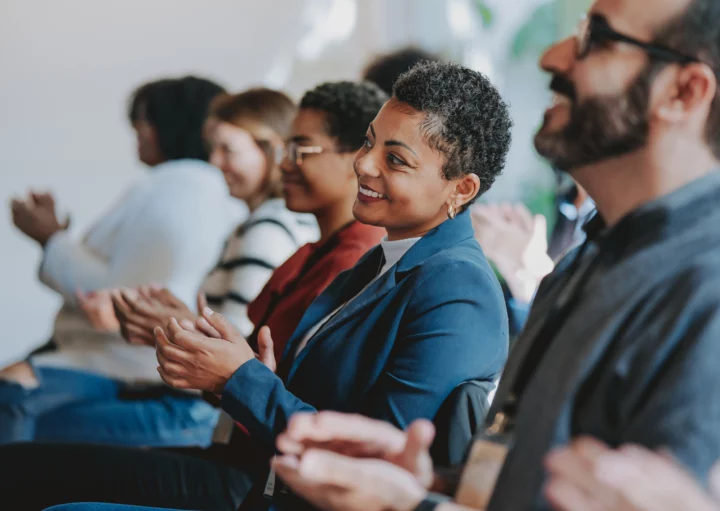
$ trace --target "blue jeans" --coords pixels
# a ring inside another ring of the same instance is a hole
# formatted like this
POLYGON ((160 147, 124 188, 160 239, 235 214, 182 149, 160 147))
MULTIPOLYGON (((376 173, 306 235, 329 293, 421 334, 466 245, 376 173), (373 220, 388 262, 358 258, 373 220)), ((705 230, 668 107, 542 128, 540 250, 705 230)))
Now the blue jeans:
POLYGON ((73 504, 65 504, 48 508, 44 511, 175 511, 169 509, 122 505, 120 504, 92 503, 75 503, 73 504))
POLYGON ((211 443, 212 433, 220 412, 198 397, 162 391, 152 398, 127 400, 121 397, 123 384, 105 377, 77 370, 40 367, 35 370, 40 386, 32 389, 27 389, 13 382, 0 381, 0 444, 31 441, 96 443, 126 446, 207 446, 211 443))

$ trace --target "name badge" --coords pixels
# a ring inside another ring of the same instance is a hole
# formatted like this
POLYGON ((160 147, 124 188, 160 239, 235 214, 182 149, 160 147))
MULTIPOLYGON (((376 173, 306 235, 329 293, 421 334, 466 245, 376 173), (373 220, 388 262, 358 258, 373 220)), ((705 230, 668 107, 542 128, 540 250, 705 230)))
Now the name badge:
POLYGON ((276 479, 276 475, 273 469, 271 469, 267 479, 263 495, 264 497, 272 499, 273 495, 274 495, 276 479))
POLYGON ((471 452, 463 472, 455 499, 461 505, 477 509, 486 509, 490 500, 497 480, 508 453, 508 447, 504 444, 492 442, 485 439, 481 439, 474 442, 471 452))

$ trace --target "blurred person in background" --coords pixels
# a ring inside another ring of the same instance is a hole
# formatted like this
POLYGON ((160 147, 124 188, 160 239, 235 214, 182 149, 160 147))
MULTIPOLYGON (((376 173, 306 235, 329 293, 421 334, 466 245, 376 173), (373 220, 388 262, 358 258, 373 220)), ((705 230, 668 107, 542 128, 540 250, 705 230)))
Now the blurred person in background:
POLYGON ((442 60, 439 56, 415 47, 408 47, 390 53, 379 55, 369 63, 364 72, 363 79, 375 84, 389 95, 392 94, 393 86, 401 74, 405 73, 411 69, 416 65, 423 62, 441 62, 442 60))
MULTIPOLYGON (((369 83, 336 82, 320 85, 305 94, 288 136, 286 156, 281 165, 283 195, 289 210, 314 215, 320 230, 320 240, 302 247, 276 270, 258 297, 247 309, 255 330, 247 340, 263 362, 281 357, 285 347, 307 309, 338 274, 351 267, 386 234, 384 229, 358 222, 353 215, 353 207, 358 195, 358 183, 353 167, 354 154, 362 147, 366 129, 388 98, 380 89, 369 83)), ((235 509, 247 493, 253 481, 267 466, 267 451, 257 447, 258 439, 247 436, 247 428, 237 424, 228 439, 221 427, 216 436, 218 442, 205 449, 122 449, 92 445, 33 444, 6 446, 19 456, 0 454, 4 461, 0 468, 15 465, 19 484, 15 489, 20 508, 38 510, 53 503, 93 500, 107 500, 147 505, 160 505, 200 509, 235 509), (72 457, 74 465, 87 474, 66 470, 68 456, 72 457), (40 486, 45 490, 41 493, 29 491, 40 486), (42 466, 43 476, 37 478, 37 469, 42 466), (4 455, 12 456, 16 464, 4 455)), ((143 300, 131 300, 131 308, 144 306, 143 300)), ((120 323, 127 323, 131 318, 121 316, 120 323)), ((155 325, 146 330, 151 334, 155 325)))
POLYGON ((556 211, 556 221, 548 241, 547 224, 544 215, 534 215, 522 204, 501 204, 487 203, 474 205, 472 212, 476 237, 500 277, 508 310, 511 340, 515 338, 522 330, 527 319, 531 303, 542 279, 551 272, 556 262, 586 239, 583 227, 595 210, 594 204, 582 187, 566 174, 555 170, 557 184, 555 205, 556 211))
POLYGON ((94 421, 95 414, 111 416, 125 382, 158 382, 154 350, 147 346, 129 346, 116 332, 98 331, 89 322, 79 307, 78 299, 97 290, 155 282, 168 287, 186 302, 193 303, 202 279, 216 261, 228 232, 246 215, 247 206, 230 197, 221 172, 207 162, 209 157, 203 138, 203 128, 211 101, 224 92, 221 86, 205 79, 190 76, 147 83, 136 90, 130 99, 129 118, 137 135, 138 159, 152 169, 146 179, 129 190, 121 201, 77 242, 57 216, 53 195, 33 193, 26 199, 16 198, 12 203, 13 220, 19 230, 38 243, 44 252, 39 271, 40 280, 63 297, 64 305, 56 317, 52 341, 56 348, 2 371, 0 386, 0 444, 42 438, 60 440, 81 438, 87 441, 116 439, 120 443, 142 444, 168 441, 193 444, 204 442, 217 417, 217 412, 194 397, 177 394, 168 397, 165 406, 173 411, 175 420, 169 423, 142 416, 116 416, 109 430, 100 430, 94 421), (87 420, 80 414, 66 422, 61 411, 88 400, 99 404, 87 420))
MULTIPOLYGON (((115 297, 115 307, 123 335, 130 343, 156 345, 152 331, 155 326, 165 327, 171 317, 195 321, 198 312, 206 306, 224 314, 245 335, 250 335, 255 327, 248 316, 248 305, 257 297, 275 270, 303 245, 317 241, 320 235, 316 219, 311 213, 290 211, 283 197, 282 173, 280 166, 285 150, 285 142, 298 109, 288 96, 274 89, 256 88, 238 94, 221 97, 212 104, 206 131, 211 150, 211 162, 223 172, 231 195, 248 203, 251 215, 228 238, 221 258, 202 284, 197 308, 183 302, 168 289, 158 289, 147 285, 135 290, 116 290, 105 292, 115 297)), ((109 299, 96 304, 89 300, 85 302, 88 315, 95 315, 101 306, 107 308, 98 317, 112 316, 114 306, 109 299)), ((98 327, 110 326, 98 322, 98 327)))

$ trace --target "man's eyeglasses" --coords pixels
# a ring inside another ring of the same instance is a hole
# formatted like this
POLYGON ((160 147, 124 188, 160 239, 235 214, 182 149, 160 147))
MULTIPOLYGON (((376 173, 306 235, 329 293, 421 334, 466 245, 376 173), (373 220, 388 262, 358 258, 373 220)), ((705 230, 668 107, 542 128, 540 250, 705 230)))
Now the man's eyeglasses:
POLYGON ((608 42, 620 42, 632 45, 642 49, 650 56, 660 60, 685 64, 700 62, 700 60, 663 46, 650 43, 646 43, 620 33, 616 31, 612 28, 604 17, 596 14, 581 20, 577 33, 578 53, 578 59, 585 58, 594 46, 600 46, 608 42))
POLYGON ((286 154, 288 159, 298 165, 302 164, 305 155, 327 153, 333 153, 338 151, 324 148, 320 146, 305 146, 293 141, 289 141, 285 146, 286 154))

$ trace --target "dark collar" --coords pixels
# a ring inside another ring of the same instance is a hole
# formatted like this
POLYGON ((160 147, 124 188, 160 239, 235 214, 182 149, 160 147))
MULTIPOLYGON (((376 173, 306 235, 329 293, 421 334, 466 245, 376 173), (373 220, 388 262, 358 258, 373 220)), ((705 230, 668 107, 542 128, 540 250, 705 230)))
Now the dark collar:
POLYGON ((628 248, 645 246, 660 239, 674 235, 685 229, 691 224, 717 212, 720 204, 720 172, 716 171, 708 175, 698 179, 671 193, 644 205, 626 215, 614 227, 608 228, 598 213, 586 223, 585 229, 590 241, 594 241, 604 248, 613 249, 621 249, 624 253, 628 248))

